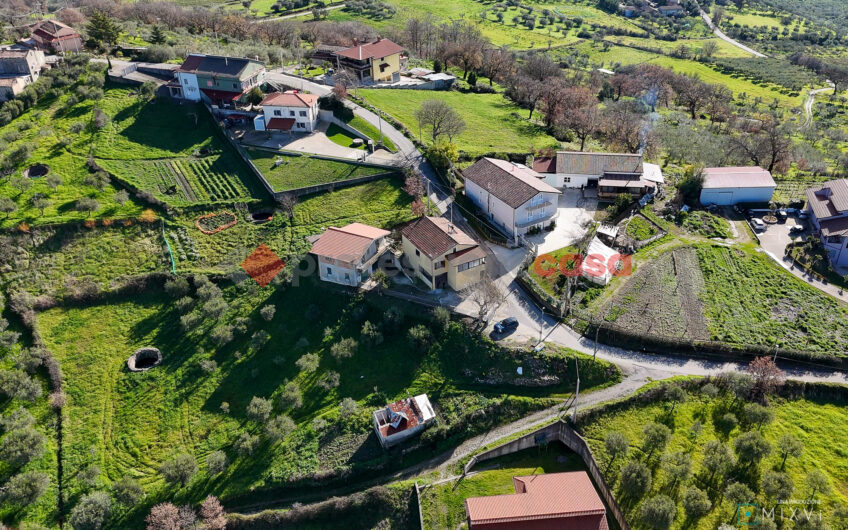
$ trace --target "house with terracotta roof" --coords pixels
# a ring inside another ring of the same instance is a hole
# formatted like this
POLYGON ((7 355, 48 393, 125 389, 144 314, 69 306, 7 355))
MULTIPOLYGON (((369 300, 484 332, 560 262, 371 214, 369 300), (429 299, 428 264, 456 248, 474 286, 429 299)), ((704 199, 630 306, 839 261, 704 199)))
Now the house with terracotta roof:
POLYGON ((543 176, 524 165, 492 158, 483 158, 462 172, 465 178, 465 193, 469 198, 493 224, 501 228, 503 232, 511 237, 523 235, 534 229, 540 229, 550 224, 558 215, 558 199, 561 192, 546 182, 543 176))
POLYGON ((189 55, 180 67, 176 69, 174 82, 167 85, 172 97, 194 101, 203 101, 220 106, 231 106, 242 98, 246 92, 261 85, 265 79, 266 68, 263 62, 252 59, 196 54, 189 55))
POLYGON ((838 179, 825 182, 819 185, 806 190, 807 202, 807 208, 810 220, 824 247, 833 266, 843 268, 848 266, 848 179, 838 179))
POLYGON ((609 530, 605 508, 586 471, 569 472, 513 477, 515 494, 510 494, 468 498, 465 502, 468 527, 474 530, 535 530, 565 529, 574 530, 609 530))
POLYGON ((263 114, 254 120, 255 129, 261 131, 266 130, 270 131, 297 132, 313 132, 318 125, 319 117, 318 96, 301 92, 296 90, 292 90, 284 92, 268 94, 261 103, 263 114))
POLYGON ((56 20, 42 20, 31 25, 30 28, 31 33, 30 40, 24 43, 26 46, 29 42, 38 50, 55 53, 76 52, 80 52, 83 47, 83 43, 79 33, 71 27, 56 20))
POLYGON ((754 166, 745 167, 726 167, 704 168, 703 173, 703 180, 700 201, 703 205, 733 205, 743 203, 770 203, 776 184, 768 170, 754 166))
POLYGON ((389 231, 358 223, 353 223, 340 228, 330 227, 315 241, 310 251, 317 259, 320 280, 351 286, 358 286, 368 277, 377 270, 379 258, 391 247, 389 231))
POLYGON ((334 52, 334 64, 338 70, 346 69, 352 71, 357 77, 361 83, 366 84, 377 82, 395 82, 400 80, 400 71, 404 68, 407 59, 403 54, 403 47, 385 38, 378 38, 375 42, 361 44, 355 41, 354 46, 334 52))
POLYGON ((445 218, 424 216, 410 223, 402 229, 402 246, 405 258, 405 264, 412 273, 432 289, 440 289, 448 287, 458 291, 472 285, 480 280, 485 269, 486 254, 476 241, 445 218))
POLYGON ((603 199, 613 199, 619 194, 628 193, 636 198, 655 191, 658 184, 665 182, 659 165, 644 163, 641 154, 559 151, 552 157, 538 157, 533 160, 533 169, 544 177, 546 182, 556 188, 598 188, 598 196, 603 199))
POLYGON ((406 440, 422 431, 425 427, 435 419, 435 413, 426 393, 400 400, 375 411, 373 415, 373 425, 379 441, 384 448, 388 448, 406 440))

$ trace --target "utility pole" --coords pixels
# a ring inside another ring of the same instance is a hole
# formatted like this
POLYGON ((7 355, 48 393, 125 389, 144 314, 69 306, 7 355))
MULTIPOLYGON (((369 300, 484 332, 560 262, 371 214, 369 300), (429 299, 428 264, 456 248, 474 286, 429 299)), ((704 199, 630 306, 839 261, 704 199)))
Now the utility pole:
POLYGON ((595 363, 597 351, 598 349, 598 339, 600 328, 600 321, 596 326, 596 330, 594 343, 593 356, 593 364, 595 363))
POLYGON ((427 179, 427 200, 425 204, 425 210, 427 214, 428 216, 430 212, 430 205, 429 207, 430 201, 430 181, 431 180, 427 179))
POLYGON ((578 407, 578 402, 580 387, 579 367, 578 360, 576 354, 574 358, 575 360, 575 366, 577 378, 576 383, 576 389, 574 403, 574 407, 573 422, 576 426, 577 421, 578 407))
POLYGON ((382 130, 382 126, 381 111, 378 109, 377 113, 378 117, 378 122, 380 134, 380 145, 383 145, 384 143, 383 135, 382 130))

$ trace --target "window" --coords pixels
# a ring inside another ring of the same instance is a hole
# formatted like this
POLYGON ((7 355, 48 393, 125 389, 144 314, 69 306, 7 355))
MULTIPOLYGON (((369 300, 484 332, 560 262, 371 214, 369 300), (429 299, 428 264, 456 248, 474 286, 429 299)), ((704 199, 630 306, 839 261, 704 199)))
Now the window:
POLYGON ((566 183, 570 183, 571 181, 571 177, 563 177, 563 182, 566 183))
POLYGON ((345 281, 349 281, 350 280, 350 276, 349 273, 345 273, 345 281))
POLYGON ((233 83, 232 86, 234 88, 238 88, 238 84, 237 83, 233 83))
POLYGON ((299 122, 296 124, 297 128, 302 128, 300 129, 306 128, 306 127, 305 123, 299 122))
POLYGON ((305 111, 300 111, 299 114, 301 117, 305 117, 307 116, 307 112, 305 111))
POLYGON ((274 116, 281 116, 282 114, 283 113, 279 110, 274 110, 273 113, 274 116))
POLYGON ((462 264, 458 266, 458 271, 461 272, 473 268, 477 267, 485 263, 485 259, 482 258, 477 260, 462 264))
POLYGON ((415 255, 418 256, 420 256, 420 252, 417 248, 415 251, 415 255))
POLYGON ((435 263, 435 267, 436 269, 440 269, 445 267, 445 260, 442 260, 435 263))
POLYGON ((290 110, 289 113, 290 116, 294 117, 296 115, 295 112, 296 111, 290 110))
POLYGON ((331 267, 327 267, 326 270, 328 275, 332 275, 332 269, 331 267))

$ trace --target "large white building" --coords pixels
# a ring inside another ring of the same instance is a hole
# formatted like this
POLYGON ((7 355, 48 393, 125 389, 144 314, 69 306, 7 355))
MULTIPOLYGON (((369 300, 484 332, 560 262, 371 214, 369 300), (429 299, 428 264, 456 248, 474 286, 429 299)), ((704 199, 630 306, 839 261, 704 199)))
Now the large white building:
POLYGON ((523 235, 535 228, 544 228, 556 217, 558 210, 558 199, 561 192, 544 181, 542 176, 526 166, 502 160, 490 158, 483 158, 462 172, 465 178, 465 193, 474 204, 486 215, 491 222, 501 228, 508 235, 512 237, 523 235))
POLYGON ((810 215, 811 222, 818 234, 831 262, 834 267, 848 267, 848 179, 839 179, 826 182, 820 185, 806 190, 807 200, 807 209, 810 215))
POLYGON ((733 167, 705 168, 703 172, 703 181, 700 202, 704 205, 734 205, 742 203, 770 203, 776 185, 770 173, 766 170, 759 167, 752 167, 733 167))
POLYGON ((308 132, 312 132, 318 127, 319 115, 318 97, 313 94, 307 94, 294 90, 281 93, 268 94, 261 103, 263 110, 263 115, 258 117, 254 120, 256 130, 308 132))

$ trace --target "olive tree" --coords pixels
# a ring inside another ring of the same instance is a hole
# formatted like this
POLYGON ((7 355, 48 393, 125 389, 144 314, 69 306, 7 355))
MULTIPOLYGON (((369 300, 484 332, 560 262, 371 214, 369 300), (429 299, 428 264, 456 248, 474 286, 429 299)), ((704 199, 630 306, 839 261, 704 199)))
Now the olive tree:
POLYGON ((647 527, 658 530, 666 530, 673 524, 676 513, 676 507, 674 501, 666 495, 657 495, 644 501, 641 506, 640 515, 641 520, 647 527))
POLYGON ((197 472, 197 464, 196 459, 191 455, 186 453, 182 453, 177 455, 172 459, 162 464, 160 471, 167 482, 180 486, 184 486, 188 484, 197 472))
POLYGON ((683 495, 683 507, 687 517, 694 520, 704 516, 712 509, 712 503, 705 492, 693 486, 686 489, 683 495))
POLYGON ((68 521, 75 530, 99 530, 105 526, 111 512, 111 499, 107 493, 98 491, 83 496, 77 504, 72 510, 68 521))
POLYGON ((630 461, 622 467, 620 474, 620 486, 622 490, 627 496, 638 499, 645 495, 651 488, 652 478, 650 470, 643 463, 635 461, 630 461))

